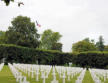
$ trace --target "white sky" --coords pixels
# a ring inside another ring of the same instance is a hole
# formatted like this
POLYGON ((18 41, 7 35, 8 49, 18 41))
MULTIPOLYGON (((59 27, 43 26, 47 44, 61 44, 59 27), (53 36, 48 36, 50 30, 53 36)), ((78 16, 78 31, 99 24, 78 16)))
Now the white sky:
POLYGON ((34 21, 38 20, 39 22, 42 26, 41 28, 38 28, 38 33, 42 33, 44 30, 49 29, 54 30, 52 31, 60 32, 63 36, 60 41, 63 43, 63 51, 67 52, 71 51, 72 43, 74 43, 83 39, 87 37, 91 37, 89 38, 94 39, 97 41, 99 36, 101 35, 104 37, 105 43, 106 44, 108 44, 108 36, 107 38, 108 32, 108 0, 15 0, 16 2, 19 1, 23 1, 25 5, 20 7, 17 6, 17 3, 12 3, 8 6, 5 6, 4 2, 0 1, 0 30, 6 31, 7 30, 9 25, 11 25, 11 22, 13 18, 19 15, 27 16, 29 17, 34 21))

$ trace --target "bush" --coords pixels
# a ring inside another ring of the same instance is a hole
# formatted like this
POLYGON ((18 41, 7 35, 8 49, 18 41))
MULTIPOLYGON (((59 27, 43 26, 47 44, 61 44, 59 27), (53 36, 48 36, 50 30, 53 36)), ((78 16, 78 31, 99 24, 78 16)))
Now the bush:
POLYGON ((74 60, 74 63, 83 67, 87 67, 90 66, 88 67, 99 68, 106 68, 106 67, 108 64, 108 52, 81 52, 83 53, 79 53, 74 60))
POLYGON ((87 67, 100 68, 108 68, 108 52, 97 52, 99 51, 93 52, 89 52, 73 53, 65 53, 57 51, 51 50, 43 50, 30 48, 18 46, 14 45, 2 44, 0 46, 0 61, 3 57, 4 58, 6 59, 6 63, 10 62, 11 63, 23 63, 36 64, 38 60, 39 65, 40 64, 56 65, 64 65, 70 63, 68 62, 72 62, 75 65, 79 67, 79 66, 89 68, 87 67))
POLYGON ((32 64, 30 63, 34 64, 37 63, 37 59, 38 61, 38 63, 41 64, 58 65, 64 65, 66 63, 70 62, 72 57, 72 54, 59 52, 59 51, 46 50, 42 50, 30 48, 24 47, 13 45, 5 44, 1 44, 0 47, 0 61, 2 58, 6 58, 6 62, 15 63, 28 63, 32 64))

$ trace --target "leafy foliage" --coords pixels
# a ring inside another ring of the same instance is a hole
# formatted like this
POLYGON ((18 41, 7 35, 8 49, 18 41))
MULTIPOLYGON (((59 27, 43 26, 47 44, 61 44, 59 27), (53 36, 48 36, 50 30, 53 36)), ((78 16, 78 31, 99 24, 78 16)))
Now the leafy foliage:
POLYGON ((5 44, 1 44, 0 47, 0 61, 2 58, 6 58, 6 62, 15 63, 27 63, 25 64, 30 63, 36 63, 37 59, 40 65, 41 64, 45 64, 56 65, 54 64, 58 65, 62 65, 66 63, 71 62, 72 60, 73 55, 69 53, 63 53, 58 51, 46 50, 42 50, 36 49, 38 50, 31 48, 24 47, 13 45, 5 44))
MULTIPOLYGON (((52 30, 48 29, 49 30, 45 30, 42 35, 41 39, 41 43, 40 48, 42 49, 51 50, 52 48, 56 48, 54 47, 53 47, 55 43, 56 45, 62 36, 58 33, 60 32, 53 32, 52 30)), ((60 48, 61 50, 61 47, 60 48)))
POLYGON ((0 44, 4 44, 6 40, 5 33, 4 31, 0 31, 0 44))
POLYGON ((2 58, 6 58, 6 62, 15 63, 33 63, 33 64, 37 62, 38 59, 38 63, 41 64, 57 65, 63 65, 67 63, 72 62, 72 63, 78 65, 76 66, 87 67, 102 68, 106 68, 108 65, 108 52, 103 52, 97 51, 87 52, 75 53, 77 54, 73 53, 64 53, 59 51, 49 50, 42 50, 31 48, 24 47, 13 45, 1 44, 0 47, 0 61, 2 58))
POLYGON ((76 43, 73 44, 72 49, 73 52, 78 52, 91 51, 95 51, 96 49, 95 45, 93 44, 95 43, 92 43, 87 40, 83 40, 81 41, 80 41, 76 43))
POLYGON ((92 52, 84 52, 80 53, 76 56, 74 61, 76 62, 73 62, 77 65, 81 66, 82 67, 88 67, 101 68, 106 68, 108 64, 108 52, 101 52, 96 51, 92 52))
POLYGON ((35 48, 39 46, 39 40, 38 42, 39 34, 37 33, 37 29, 35 27, 35 23, 33 22, 31 22, 30 18, 22 16, 17 16, 16 19, 15 17, 11 23, 12 23, 12 27, 11 25, 8 29, 8 31, 6 31, 7 43, 10 44, 14 44, 27 47, 35 48))
POLYGON ((99 51, 104 51, 104 40, 102 36, 101 37, 100 35, 99 40, 96 44, 96 48, 97 47, 99 51))

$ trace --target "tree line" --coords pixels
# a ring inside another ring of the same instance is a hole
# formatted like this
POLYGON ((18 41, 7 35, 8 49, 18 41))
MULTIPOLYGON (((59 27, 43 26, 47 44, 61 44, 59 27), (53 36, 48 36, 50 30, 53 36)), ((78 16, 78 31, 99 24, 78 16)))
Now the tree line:
MULTIPOLYGON (((39 34, 37 29, 37 25, 36 27, 35 22, 32 22, 30 18, 25 16, 18 16, 13 19, 12 19, 11 23, 12 25, 8 27, 8 30, 6 31, 0 31, 0 44, 13 44, 26 47, 39 49, 48 50, 56 50, 62 52, 62 45, 63 45, 60 41, 60 40, 62 36, 59 32, 55 32, 50 29, 45 30, 42 34, 39 34)), ((89 38, 86 38, 73 44, 72 47, 72 52, 78 52, 95 51, 108 51, 108 45, 104 45, 104 41, 103 36, 100 36, 98 42, 94 43, 96 42, 92 39, 91 41, 89 38)))
POLYGON ((49 29, 44 31, 41 35, 38 33, 37 26, 36 27, 35 22, 31 22, 31 19, 29 17, 23 16, 18 16, 11 21, 12 26, 9 26, 7 31, 6 32, 2 31, 0 31, 0 44, 13 44, 26 47, 40 49, 51 50, 55 50, 62 51, 62 43, 60 42, 59 41, 62 36, 59 32, 55 32, 49 29))
POLYGON ((80 52, 93 51, 108 51, 108 45, 103 44, 105 43, 103 37, 104 36, 100 36, 97 42, 95 43, 96 42, 92 39, 91 41, 89 38, 86 38, 81 41, 79 41, 73 44, 72 49, 73 52, 80 52))
POLYGON ((3 58, 7 59, 6 60, 6 62, 10 62, 12 63, 16 62, 25 63, 31 63, 35 64, 38 59, 39 64, 43 64, 58 65, 64 65, 67 63, 71 62, 76 66, 86 67, 103 68, 108 68, 108 47, 107 45, 104 45, 104 40, 102 36, 100 36, 98 41, 95 44, 95 41, 88 38, 86 38, 73 44, 72 47, 72 52, 74 53, 66 53, 62 52, 62 44, 60 41, 60 40, 62 36, 59 32, 55 32, 49 29, 46 30, 41 34, 38 33, 37 27, 34 22, 32 22, 30 18, 25 16, 18 16, 12 20, 11 23, 12 25, 8 27, 8 30, 6 31, 0 31, 0 60, 3 58), (105 52, 106 50, 107 52, 105 52))

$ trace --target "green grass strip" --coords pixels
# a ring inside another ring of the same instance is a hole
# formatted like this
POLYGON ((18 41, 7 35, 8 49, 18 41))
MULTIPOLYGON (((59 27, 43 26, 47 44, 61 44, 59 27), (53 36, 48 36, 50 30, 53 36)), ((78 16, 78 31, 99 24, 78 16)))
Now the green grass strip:
POLYGON ((8 66, 4 66, 2 70, 1 72, 0 70, 0 83, 16 83, 16 81, 10 70, 8 66))
MULTIPOLYGON (((0 73, 0 83, 16 83, 16 80, 12 74, 8 66, 4 66, 1 72, 0 73)), ((82 83, 94 83, 94 82, 89 71, 86 71, 84 78, 82 83)), ((27 77, 30 82, 30 83, 42 83, 42 80, 39 74, 39 81, 37 82, 35 80, 36 78, 27 77)), ((73 79, 72 78, 70 82, 67 80, 67 77, 66 79, 66 83, 71 83, 75 83, 76 78, 77 80, 78 75, 76 75, 73 79)), ((49 75, 49 78, 46 79, 46 83, 50 83, 52 79, 52 70, 49 75)), ((59 80, 59 83, 62 83, 62 79, 60 78, 59 77, 57 73, 57 80, 59 80)), ((108 79, 107 79, 105 83, 108 83, 108 79)), ((27 76, 27 75, 23 73, 23 74, 27 76)))
POLYGON ((82 83, 94 83, 94 82, 89 71, 87 70, 86 72, 82 83))

